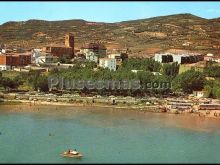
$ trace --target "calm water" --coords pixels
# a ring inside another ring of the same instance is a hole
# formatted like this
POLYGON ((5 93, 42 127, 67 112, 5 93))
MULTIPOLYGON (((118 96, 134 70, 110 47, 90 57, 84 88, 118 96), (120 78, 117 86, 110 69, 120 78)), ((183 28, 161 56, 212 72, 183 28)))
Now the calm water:
POLYGON ((220 163, 220 120, 216 119, 204 119, 191 116, 183 116, 163 114, 146 113, 134 111, 102 109, 67 107, 44 106, 36 107, 30 111, 30 107, 26 106, 0 106, 0 163, 220 163), (70 148, 75 149, 83 153, 84 158, 80 160, 68 158, 62 158, 59 154, 63 151, 70 148))

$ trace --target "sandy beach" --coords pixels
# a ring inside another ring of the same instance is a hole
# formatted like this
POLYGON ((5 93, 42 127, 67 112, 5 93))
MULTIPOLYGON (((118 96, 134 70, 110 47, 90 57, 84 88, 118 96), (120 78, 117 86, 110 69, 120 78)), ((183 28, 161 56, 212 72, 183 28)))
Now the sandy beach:
POLYGON ((220 113, 215 111, 212 111, 208 113, 205 111, 200 111, 195 113, 185 112, 181 112, 177 114, 175 112, 171 111, 163 112, 159 111, 159 107, 157 106, 147 106, 141 105, 143 106, 137 105, 115 105, 100 103, 78 103, 58 102, 54 102, 42 101, 38 101, 18 100, 9 100, 5 102, 4 101, 3 105, 13 106, 14 104, 24 106, 29 108, 26 109, 34 110, 35 108, 39 110, 41 110, 40 109, 36 107, 43 106, 57 106, 57 109, 59 109, 64 106, 67 107, 95 108, 99 108, 116 109, 121 109, 131 111, 131 110, 136 111, 141 111, 145 113, 146 112, 157 113, 172 114, 184 116, 194 116, 202 118, 213 118, 220 119, 220 113), (215 114, 217 113, 218 115, 215 114))

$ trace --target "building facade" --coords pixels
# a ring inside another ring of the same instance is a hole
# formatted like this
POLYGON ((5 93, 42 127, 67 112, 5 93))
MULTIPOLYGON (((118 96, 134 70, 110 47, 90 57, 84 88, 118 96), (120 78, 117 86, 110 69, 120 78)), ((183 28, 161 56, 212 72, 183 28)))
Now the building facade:
POLYGON ((35 63, 38 64, 50 64, 56 62, 57 62, 58 57, 57 57, 47 54, 48 55, 44 55, 37 58, 36 59, 35 63))
POLYGON ((215 62, 220 63, 220 57, 215 56, 212 54, 208 53, 204 58, 204 60, 208 62, 209 60, 211 62, 215 62))
POLYGON ((88 52, 85 54, 86 60, 93 61, 97 63, 98 63, 99 57, 96 53, 92 52, 88 52))
POLYGON ((109 58, 115 59, 116 61, 116 65, 119 66, 123 63, 122 62, 121 54, 109 54, 108 57, 109 58))
POLYGON ((205 60, 204 59, 204 56, 200 54, 196 54, 192 55, 188 54, 178 54, 166 53, 162 53, 160 54, 155 54, 154 59, 159 62, 162 63, 177 62, 179 64, 186 64, 195 63, 201 61, 205 60))
POLYGON ((204 96, 204 91, 193 91, 193 95, 198 98, 200 98, 204 96))
POLYGON ((99 58, 103 58, 106 57, 107 53, 107 49, 106 48, 103 44, 95 43, 91 43, 87 44, 82 47, 81 48, 79 53, 82 54, 84 54, 87 60, 96 62, 97 64, 99 60, 99 58))
POLYGON ((100 58, 99 61, 99 66, 103 68, 107 68, 111 70, 112 71, 116 71, 116 59, 110 58, 100 58))
POLYGON ((66 55, 70 57, 71 58, 75 57, 74 56, 74 36, 71 34, 67 34, 65 37, 65 45, 63 46, 49 46, 43 47, 43 52, 49 53, 53 55, 54 56, 60 57, 66 55))
POLYGON ((31 64, 31 52, 29 53, 11 53, 0 55, 0 70, 13 70, 14 67, 19 67, 26 66, 30 64, 31 64))
POLYGON ((53 55, 54 56, 61 57, 65 55, 70 56, 68 57, 72 58, 74 54, 73 55, 73 51, 71 47, 67 47, 63 46, 64 47, 58 46, 47 46, 43 48, 43 52, 49 53, 53 55))

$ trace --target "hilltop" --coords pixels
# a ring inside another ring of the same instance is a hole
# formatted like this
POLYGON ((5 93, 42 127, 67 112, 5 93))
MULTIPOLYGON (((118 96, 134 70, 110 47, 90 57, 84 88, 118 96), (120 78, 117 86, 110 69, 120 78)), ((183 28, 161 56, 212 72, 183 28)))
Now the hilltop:
POLYGON ((132 56, 138 57, 142 56, 146 57, 151 56, 156 52, 171 49, 182 49, 205 52, 217 52, 220 48, 220 18, 212 19, 207 19, 186 13, 184 14, 180 14, 156 17, 144 19, 119 22, 115 23, 91 22, 79 19, 75 20, 48 21, 44 20, 34 20, 34 19, 26 21, 18 22, 11 21, 0 25, 0 44, 4 43, 8 46, 13 46, 29 48, 39 48, 45 45, 56 44, 63 44, 63 40, 64 34, 71 32, 75 34, 76 48, 80 48, 84 43, 91 42, 102 42, 109 48, 123 48, 128 47, 132 56))

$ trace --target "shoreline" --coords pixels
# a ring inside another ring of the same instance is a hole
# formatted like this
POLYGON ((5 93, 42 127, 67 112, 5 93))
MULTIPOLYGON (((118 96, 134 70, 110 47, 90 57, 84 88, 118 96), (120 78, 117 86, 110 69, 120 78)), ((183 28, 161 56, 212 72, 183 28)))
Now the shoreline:
POLYGON ((28 105, 29 107, 40 106, 40 105, 45 106, 63 106, 70 107, 68 106, 77 107, 96 108, 94 107, 101 108, 106 108, 121 109, 130 111, 132 110, 146 113, 145 112, 169 114, 180 115, 195 116, 201 118, 211 118, 220 119, 220 117, 217 117, 213 115, 209 116, 203 114, 205 113, 197 112, 198 113, 182 112, 177 114, 174 112, 169 111, 165 112, 162 112, 160 111, 158 106, 151 106, 129 105, 114 105, 99 103, 77 103, 59 102, 55 102, 41 101, 37 101, 19 100, 9 100, 1 102, 0 101, 0 106, 3 105, 7 106, 20 105, 28 105))
POLYGON ((145 109, 158 108, 155 106, 149 106, 131 105, 115 105, 100 103, 77 103, 59 102, 53 102, 41 101, 37 101, 19 100, 7 100, 9 101, 5 101, 1 103, 0 104, 1 105, 17 105, 21 104, 25 105, 26 104, 31 106, 40 105, 62 106, 66 106, 81 107, 95 107, 108 108, 125 109, 145 109))

